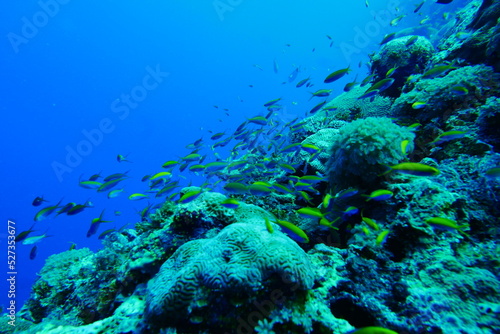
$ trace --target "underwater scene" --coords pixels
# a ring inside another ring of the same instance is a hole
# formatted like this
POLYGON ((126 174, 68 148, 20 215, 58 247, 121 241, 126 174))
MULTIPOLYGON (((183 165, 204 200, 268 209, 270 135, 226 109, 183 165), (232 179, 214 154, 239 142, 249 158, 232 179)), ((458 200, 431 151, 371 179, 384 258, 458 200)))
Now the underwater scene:
POLYGON ((99 1, 39 0, 10 3, 0 16, 2 68, 2 172, 0 245, 4 261, 0 286, 0 333, 124 333, 277 334, 284 333, 355 334, 500 334, 500 12, 500 0, 366 0, 264 1, 260 0, 162 1, 99 1))

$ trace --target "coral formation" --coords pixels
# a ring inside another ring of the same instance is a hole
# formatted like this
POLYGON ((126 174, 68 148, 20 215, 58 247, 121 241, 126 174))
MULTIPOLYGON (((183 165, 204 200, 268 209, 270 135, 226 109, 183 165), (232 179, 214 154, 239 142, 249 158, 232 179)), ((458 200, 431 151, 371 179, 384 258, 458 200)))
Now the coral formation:
POLYGON ((368 118, 357 120, 341 128, 339 135, 335 137, 332 145, 330 158, 328 164, 328 171, 330 178, 331 187, 336 188, 340 188, 352 186, 359 186, 373 184, 379 174, 383 173, 388 168, 383 165, 394 165, 406 157, 402 152, 401 147, 401 141, 408 140, 411 144, 416 135, 408 128, 395 125, 390 118, 382 118, 368 117, 368 118))
POLYGON ((371 57, 372 63, 372 73, 374 76, 373 83, 386 78, 388 70, 395 69, 393 73, 389 76, 395 80, 389 88, 382 93, 382 96, 399 97, 401 88, 405 83, 407 78, 411 75, 421 73, 422 69, 426 68, 430 61, 433 55, 434 49, 431 43, 423 36, 412 35, 394 39, 388 42, 381 47, 380 51, 371 57), (411 38, 417 38, 413 41, 410 41, 411 38))
POLYGON ((329 158, 330 154, 331 143, 333 139, 340 131, 336 129, 328 129, 330 128, 320 130, 316 133, 306 138, 301 144, 313 144, 321 149, 320 153, 313 159, 309 153, 302 151, 299 153, 298 158, 301 162, 301 164, 307 165, 306 174, 314 174, 316 171, 322 174, 326 172, 326 164, 329 158))
POLYGON ((188 317, 197 318, 196 322, 203 321, 204 325, 209 327, 218 324, 215 320, 229 313, 233 315, 226 320, 234 320, 241 315, 242 308, 232 304, 234 299, 246 299, 254 295, 271 295, 276 287, 281 287, 283 295, 290 300, 299 291, 305 291, 311 288, 314 282, 314 268, 304 252, 294 242, 279 232, 269 233, 262 223, 260 226, 240 223, 234 223, 224 229, 215 238, 194 240, 183 245, 163 265, 159 273, 149 284, 147 299, 148 309, 147 316, 151 326, 165 326, 177 323, 188 317), (207 305, 210 305, 211 313, 207 314, 207 305))

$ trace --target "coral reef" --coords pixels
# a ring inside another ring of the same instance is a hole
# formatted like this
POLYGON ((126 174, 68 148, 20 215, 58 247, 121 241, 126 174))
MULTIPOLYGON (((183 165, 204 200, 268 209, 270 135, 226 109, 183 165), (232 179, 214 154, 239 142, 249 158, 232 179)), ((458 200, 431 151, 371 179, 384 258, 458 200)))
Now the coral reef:
POLYGON ((494 73, 493 68, 482 65, 476 65, 474 66, 465 66, 452 70, 442 77, 430 79, 422 79, 417 81, 414 85, 411 84, 404 88, 408 91, 394 102, 391 112, 397 116, 411 116, 412 119, 417 119, 421 122, 426 122, 434 118, 438 118, 444 122, 454 113, 467 109, 482 105, 490 95, 498 92, 498 74, 494 73), (467 88, 467 92, 465 95, 456 93, 451 88, 455 86, 463 86, 467 88), (412 104, 416 102, 425 102, 425 108, 417 109, 412 108, 412 104))
MULTIPOLYGON (((19 313, 19 333, 325 333, 343 334, 361 326, 382 326, 401 333, 485 333, 500 333, 500 245, 500 185, 497 168, 500 164, 499 1, 473 1, 429 37, 410 35, 388 41, 371 58, 371 76, 364 84, 339 95, 305 118, 285 123, 272 114, 245 121, 231 138, 239 141, 224 162, 218 154, 213 169, 197 165, 206 182, 200 187, 181 188, 176 202, 171 197, 160 207, 147 206, 133 229, 116 230, 103 240, 103 248, 94 253, 87 249, 73 250, 49 257, 33 288, 31 297, 19 313), (440 172, 425 177, 384 171, 403 161, 424 164, 440 172), (389 70, 395 83, 380 94, 360 99, 370 84, 386 78, 389 70), (366 199, 374 189, 390 195, 378 200, 366 199), (436 140, 449 131, 460 131, 457 136, 436 140), (423 74, 438 66, 445 66, 432 75, 423 74), (197 191, 195 198, 187 199, 182 196, 197 191), (296 244, 293 236, 307 234, 296 244), (437 218, 449 225, 431 223, 437 218), (260 128, 244 128, 250 123, 260 128), (258 192, 248 190, 257 184, 258 192)), ((4 316, 0 330, 8 329, 4 316)))
POLYGON ((497 130, 500 128, 500 98, 492 96, 487 99, 484 105, 477 108, 478 116, 476 122, 478 126, 478 131, 480 136, 483 141, 490 145, 494 148, 496 152, 500 152, 500 131, 497 130))
POLYGON ((49 319, 53 319, 71 325, 78 325, 87 324, 106 317, 110 315, 111 307, 110 301, 114 300, 114 295, 116 291, 116 278, 114 274, 114 267, 118 264, 113 257, 97 256, 87 249, 68 251, 50 256, 40 274, 39 278, 33 287, 33 293, 32 297, 25 306, 25 317, 36 323, 49 319), (76 303, 79 307, 75 308, 76 303))
POLYGON ((440 56, 442 60, 446 60, 463 59, 471 64, 485 64, 493 67, 497 73, 500 69, 500 54, 499 49, 500 27, 498 19, 500 11, 500 7, 497 1, 486 0, 481 2, 477 1, 471 2, 462 10, 458 14, 460 18, 447 38, 443 39, 438 48, 443 50, 440 56), (457 39, 456 34, 467 30, 473 32, 462 40, 457 39))

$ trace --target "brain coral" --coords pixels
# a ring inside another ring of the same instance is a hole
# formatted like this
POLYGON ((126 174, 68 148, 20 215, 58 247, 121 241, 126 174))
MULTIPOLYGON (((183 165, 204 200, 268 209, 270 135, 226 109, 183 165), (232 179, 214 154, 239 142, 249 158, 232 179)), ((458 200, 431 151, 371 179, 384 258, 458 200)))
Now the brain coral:
POLYGON ((147 317, 154 326, 163 327, 168 324, 173 324, 196 315, 203 318, 203 322, 207 325, 209 313, 213 317, 229 316, 230 312, 244 312, 244 307, 237 308, 231 303, 235 299, 264 292, 264 296, 272 288, 278 286, 285 291, 302 291, 312 288, 314 281, 314 272, 313 267, 306 253, 294 242, 278 230, 273 233, 268 233, 263 224, 259 226, 248 224, 236 223, 225 227, 215 238, 194 240, 182 245, 169 260, 164 263, 156 277, 149 282, 147 298, 147 317), (210 305, 210 312, 206 309, 206 305, 210 305), (294 286, 286 289, 287 284, 294 286))
POLYGON ((382 164, 389 165, 397 164, 405 157, 401 150, 401 142, 404 140, 410 140, 409 151, 412 151, 412 144, 415 137, 414 133, 407 128, 396 125, 389 118, 381 117, 367 117, 369 118, 357 120, 341 128, 338 135, 334 137, 333 142, 330 160, 328 162, 328 169, 330 177, 330 185, 334 188, 352 187, 356 186, 359 187, 370 188, 370 183, 374 182, 379 174, 383 173, 387 168, 382 164))

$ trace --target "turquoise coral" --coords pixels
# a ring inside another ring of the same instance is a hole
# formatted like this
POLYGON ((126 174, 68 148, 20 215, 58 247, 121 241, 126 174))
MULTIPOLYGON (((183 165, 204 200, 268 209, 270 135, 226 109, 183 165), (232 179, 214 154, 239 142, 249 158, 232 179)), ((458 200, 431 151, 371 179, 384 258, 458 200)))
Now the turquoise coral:
POLYGON ((383 173, 386 169, 385 165, 393 165, 398 163, 405 158, 400 145, 403 140, 408 140, 411 144, 415 138, 415 134, 407 128, 399 126, 393 123, 391 119, 383 117, 368 117, 368 118, 357 120, 341 128, 338 136, 334 137, 331 150, 331 155, 328 164, 328 170, 330 177, 330 182, 332 189, 337 187, 341 189, 347 187, 373 185, 379 174, 383 173))

